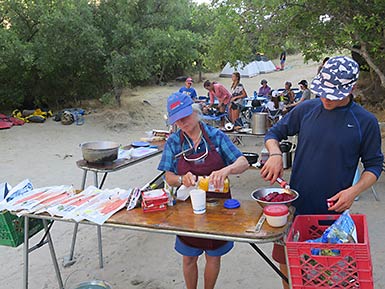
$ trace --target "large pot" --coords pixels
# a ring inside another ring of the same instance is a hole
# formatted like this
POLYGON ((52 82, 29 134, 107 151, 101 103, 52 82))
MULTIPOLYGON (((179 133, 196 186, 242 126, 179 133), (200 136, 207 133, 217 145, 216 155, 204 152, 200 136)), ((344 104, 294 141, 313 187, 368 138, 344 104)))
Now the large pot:
POLYGON ((96 141, 92 142, 88 142, 80 144, 82 152, 83 159, 90 163, 104 163, 111 162, 117 159, 119 146, 117 143, 108 141, 96 141))
POLYGON ((252 133, 255 134, 265 134, 267 129, 267 118, 268 114, 264 112, 254 112, 252 116, 252 133))

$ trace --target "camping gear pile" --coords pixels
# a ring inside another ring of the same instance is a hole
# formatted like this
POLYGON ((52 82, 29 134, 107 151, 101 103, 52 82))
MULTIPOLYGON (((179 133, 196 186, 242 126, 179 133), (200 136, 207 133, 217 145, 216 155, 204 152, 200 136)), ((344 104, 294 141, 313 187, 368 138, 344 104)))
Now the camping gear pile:
POLYGON ((69 108, 59 111, 53 118, 54 121, 59 121, 64 125, 70 125, 74 123, 77 125, 83 125, 84 123, 84 118, 85 110, 80 108, 69 108))

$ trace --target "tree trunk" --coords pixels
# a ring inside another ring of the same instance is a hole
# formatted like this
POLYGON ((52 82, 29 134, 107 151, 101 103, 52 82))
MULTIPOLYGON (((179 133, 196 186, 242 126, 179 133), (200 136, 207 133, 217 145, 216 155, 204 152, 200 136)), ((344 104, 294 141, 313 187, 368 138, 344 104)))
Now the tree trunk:
POLYGON ((116 104, 117 102, 118 107, 121 107, 121 98, 122 90, 124 90, 120 87, 114 87, 113 91, 114 91, 115 98, 116 104))
POLYGON ((380 80, 381 84, 382 87, 385 88, 385 75, 381 70, 374 62, 370 56, 366 48, 366 42, 365 44, 362 40, 360 49, 351 48, 351 51, 353 51, 361 55, 365 60, 369 66, 378 76, 380 80))

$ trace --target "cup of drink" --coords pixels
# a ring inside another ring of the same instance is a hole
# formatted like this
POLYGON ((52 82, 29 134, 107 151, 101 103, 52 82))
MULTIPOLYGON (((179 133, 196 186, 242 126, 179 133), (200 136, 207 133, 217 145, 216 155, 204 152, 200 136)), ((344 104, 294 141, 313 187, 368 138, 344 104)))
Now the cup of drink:
POLYGON ((190 192, 190 196, 192 205, 193 211, 195 214, 204 214, 206 211, 206 192, 203 190, 199 189, 195 189, 190 192))

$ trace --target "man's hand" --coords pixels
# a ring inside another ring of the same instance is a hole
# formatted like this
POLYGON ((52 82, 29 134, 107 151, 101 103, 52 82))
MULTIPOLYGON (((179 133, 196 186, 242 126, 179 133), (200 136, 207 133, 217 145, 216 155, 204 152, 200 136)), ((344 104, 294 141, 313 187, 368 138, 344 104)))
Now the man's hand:
POLYGON ((330 211, 335 211, 341 213, 350 208, 353 204, 354 200, 357 195, 351 186, 350 188, 341 191, 332 197, 325 201, 332 204, 328 209, 330 211))
POLYGON ((260 173, 261 177, 266 181, 270 181, 270 184, 272 184, 276 181, 277 177, 281 176, 283 173, 283 163, 282 156, 278 155, 273 155, 272 157, 271 155, 263 166, 260 173))

